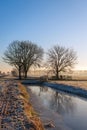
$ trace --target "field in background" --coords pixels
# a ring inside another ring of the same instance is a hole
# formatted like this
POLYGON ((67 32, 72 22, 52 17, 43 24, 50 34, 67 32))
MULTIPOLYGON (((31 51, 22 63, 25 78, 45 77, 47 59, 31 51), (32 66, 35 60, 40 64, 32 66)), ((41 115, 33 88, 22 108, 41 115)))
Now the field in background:
POLYGON ((54 81, 50 80, 51 83, 55 83, 67 85, 73 86, 85 89, 87 90, 87 81, 62 81, 52 80, 54 81))
MULTIPOLYGON (((65 76, 65 79, 63 80, 57 80, 59 81, 55 80, 49 80, 50 82, 62 84, 69 85, 82 88, 85 89, 87 89, 87 71, 75 71, 72 73, 63 73, 63 76, 65 76)), ((40 71, 32 71, 28 74, 31 75, 33 77, 34 76, 39 77, 45 75, 47 75, 47 73, 48 72, 44 71, 38 70, 40 71)), ((52 75, 53 74, 49 74, 48 77, 51 77, 52 75)))
MULTIPOLYGON (((61 73, 61 74, 64 78, 62 79, 66 79, 67 81, 67 79, 72 80, 87 80, 87 71, 80 70, 82 71, 74 71, 70 73, 66 73, 65 71, 65 73, 61 73)), ((55 75, 53 73, 49 73, 45 70, 33 70, 28 72, 28 76, 35 77, 46 76, 51 77, 55 75)))
MULTIPOLYGON (((60 75, 64 76, 64 79, 60 80, 56 81, 58 80, 48 80, 51 82, 55 83, 59 83, 73 86, 80 87, 86 89, 87 89, 87 70, 85 71, 81 71, 83 70, 79 71, 74 71, 71 73, 63 73, 60 75)), ((35 78, 40 77, 47 76, 48 78, 54 76, 52 73, 49 73, 45 70, 38 70, 34 69, 28 72, 28 77, 37 77, 35 78)), ((12 77, 11 74, 9 75, 4 77, 0 77, 0 80, 11 79, 13 79, 17 77, 12 77)))

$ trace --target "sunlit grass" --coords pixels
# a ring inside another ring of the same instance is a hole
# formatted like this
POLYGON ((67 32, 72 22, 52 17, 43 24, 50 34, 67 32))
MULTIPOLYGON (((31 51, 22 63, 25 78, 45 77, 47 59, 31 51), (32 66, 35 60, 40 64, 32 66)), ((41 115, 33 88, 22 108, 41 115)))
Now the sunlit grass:
POLYGON ((22 84, 18 83, 19 88, 20 92, 20 94, 24 99, 29 100, 29 95, 27 91, 26 90, 26 89, 22 84))
POLYGON ((26 89, 22 84, 18 83, 20 94, 21 95, 19 95, 22 100, 23 100, 24 106, 24 110, 25 114, 29 120, 31 123, 32 121, 32 123, 34 126, 36 130, 44 130, 43 124, 42 123, 38 116, 38 115, 33 108, 29 100, 29 96, 30 97, 26 89))
POLYGON ((87 81, 78 81, 80 80, 76 81, 58 81, 54 80, 56 81, 51 81, 49 82, 61 84, 68 85, 80 88, 87 89, 87 81))

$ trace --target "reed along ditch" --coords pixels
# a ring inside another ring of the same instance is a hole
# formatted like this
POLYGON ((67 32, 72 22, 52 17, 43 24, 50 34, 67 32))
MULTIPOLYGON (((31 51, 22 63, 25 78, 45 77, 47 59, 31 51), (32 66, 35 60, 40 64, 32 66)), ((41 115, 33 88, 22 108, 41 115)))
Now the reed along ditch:
MULTIPOLYGON (((83 98, 81 98, 77 96, 70 94, 59 91, 46 86, 35 86, 27 85, 26 87, 29 92, 30 94, 31 92, 31 101, 37 111, 40 115, 41 118, 44 123, 49 122, 51 121, 54 125, 56 127, 52 128, 51 129, 52 130, 87 130, 87 99, 83 98)), ((49 127, 47 130, 51 130, 50 129, 49 127)))

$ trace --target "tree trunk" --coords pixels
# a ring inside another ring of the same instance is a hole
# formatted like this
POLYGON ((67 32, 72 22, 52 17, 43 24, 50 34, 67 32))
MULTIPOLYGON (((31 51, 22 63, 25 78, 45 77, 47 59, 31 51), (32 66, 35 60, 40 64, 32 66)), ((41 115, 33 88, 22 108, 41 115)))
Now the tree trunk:
POLYGON ((24 78, 27 78, 27 71, 25 71, 25 75, 24 78))
POLYGON ((56 73, 56 78, 59 79, 59 72, 56 73))
POLYGON ((56 69, 56 78, 59 79, 59 75, 58 66, 56 69))
POLYGON ((19 66, 19 78, 21 81, 21 66, 19 66))

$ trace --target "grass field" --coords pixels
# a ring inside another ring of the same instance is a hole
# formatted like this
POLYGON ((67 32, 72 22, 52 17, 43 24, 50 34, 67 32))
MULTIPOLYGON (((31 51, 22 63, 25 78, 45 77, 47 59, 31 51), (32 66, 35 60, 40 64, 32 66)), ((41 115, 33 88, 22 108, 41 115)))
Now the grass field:
POLYGON ((68 85, 82 88, 87 90, 87 81, 60 81, 54 80, 53 82, 52 80, 49 82, 55 83, 68 85))

